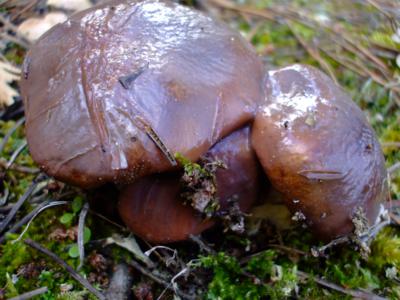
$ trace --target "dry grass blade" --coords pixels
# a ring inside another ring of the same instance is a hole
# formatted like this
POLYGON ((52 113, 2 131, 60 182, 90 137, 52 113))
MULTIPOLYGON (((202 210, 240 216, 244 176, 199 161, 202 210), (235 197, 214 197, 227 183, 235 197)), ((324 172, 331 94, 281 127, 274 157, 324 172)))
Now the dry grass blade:
POLYGON ((396 163, 387 169, 388 173, 391 175, 392 175, 400 169, 400 162, 398 162, 396 163))
POLYGON ((79 216, 78 227, 78 239, 77 237, 78 243, 79 255, 80 261, 79 265, 77 269, 79 271, 82 267, 84 263, 85 252, 84 251, 84 232, 86 215, 87 215, 89 208, 89 204, 86 202, 83 207, 81 211, 79 216))
POLYGON ((2 153, 9 139, 16 130, 25 122, 25 118, 24 117, 20 119, 15 123, 15 124, 6 134, 2 140, 1 144, 0 145, 0 154, 2 153))
POLYGON ((386 300, 388 299, 367 291, 357 290, 347 289, 342 287, 338 285, 327 281, 318 277, 315 277, 302 271, 297 271, 298 278, 299 277, 305 279, 309 279, 313 280, 318 284, 322 286, 342 293, 358 299, 373 300, 386 300))
POLYGON ((8 299, 11 300, 23 300, 30 299, 34 297, 38 296, 47 292, 48 290, 48 288, 46 287, 42 287, 37 289, 36 289, 26 293, 24 293, 15 297, 8 299))
POLYGON ((14 43, 18 44, 24 48, 28 49, 30 47, 30 43, 25 37, 21 36, 18 32, 18 28, 11 22, 2 14, 0 14, 0 23, 4 24, 2 30, 4 31, 0 33, 0 35, 4 41, 14 42, 14 43), (15 33, 12 35, 7 32, 11 31, 15 33))
POLYGON ((208 245, 207 245, 205 241, 204 242, 200 236, 196 236, 191 234, 189 237, 189 238, 199 246, 200 250, 204 251, 209 254, 216 254, 215 250, 213 249, 208 245))
POLYGON ((331 67, 322 57, 319 52, 318 48, 317 48, 313 45, 309 45, 296 31, 293 27, 291 22, 289 21, 286 23, 293 34, 306 51, 308 52, 310 56, 314 58, 319 64, 329 75, 335 83, 337 85, 339 85, 331 67))
POLYGON ((11 171, 15 171, 21 173, 32 174, 36 174, 40 172, 41 171, 37 168, 28 167, 19 165, 14 163, 8 166, 8 165, 8 161, 3 158, 0 158, 0 169, 6 169, 11 171), (8 167, 7 169, 7 165, 8 167))
MULTIPOLYGON (((30 225, 35 218, 42 212, 47 209, 51 207, 68 204, 68 202, 66 201, 58 201, 50 202, 46 201, 41 204, 28 214, 24 217, 16 224, 10 229, 6 232, 9 233, 14 233, 24 225, 26 224, 26 226, 17 239, 12 242, 16 242, 20 240, 28 229, 29 229, 30 225)), ((0 240, 0 244, 4 242, 5 237, 3 236, 0 240)))
POLYGON ((106 300, 105 296, 99 291, 95 288, 84 278, 78 273, 75 270, 59 257, 55 254, 49 250, 45 248, 39 244, 30 239, 23 240, 25 241, 23 242, 27 245, 47 256, 63 268, 76 280, 90 292, 94 295, 99 299, 102 300, 106 300))
POLYGON ((179 290, 174 289, 169 282, 166 281, 153 274, 151 271, 149 271, 143 267, 135 261, 131 260, 128 264, 137 270, 144 275, 148 277, 159 284, 163 286, 167 289, 175 293, 180 297, 184 299, 195 299, 197 298, 193 295, 187 294, 179 290))
POLYGON ((309 28, 328 39, 336 46, 341 49, 334 51, 318 44, 313 47, 310 46, 297 35, 295 31, 291 30, 300 43, 306 50, 321 66, 332 78, 332 72, 327 62, 324 62, 317 49, 319 49, 342 65, 363 77, 371 77, 375 82, 394 93, 394 99, 397 105, 400 106, 400 87, 392 82, 397 82, 387 63, 377 56, 369 48, 368 38, 364 39, 359 39, 334 24, 325 24, 309 15, 307 11, 296 9, 288 5, 284 6, 280 5, 272 5, 265 9, 259 9, 246 5, 240 5, 228 0, 209 0, 210 3, 216 7, 233 11, 239 14, 265 19, 279 23, 286 23, 290 26, 290 22, 300 24, 309 28), (357 60, 349 57, 355 56, 357 60), (365 41, 367 46, 363 45, 365 41))
POLYGON ((6 169, 9 169, 10 167, 14 162, 20 154, 26 147, 27 146, 27 142, 25 139, 21 144, 13 153, 9 161, 7 162, 6 169))
POLYGON ((0 233, 2 233, 7 227, 12 219, 13 219, 17 212, 34 191, 42 177, 41 175, 40 175, 36 177, 36 178, 26 191, 15 204, 5 219, 0 225, 0 233))

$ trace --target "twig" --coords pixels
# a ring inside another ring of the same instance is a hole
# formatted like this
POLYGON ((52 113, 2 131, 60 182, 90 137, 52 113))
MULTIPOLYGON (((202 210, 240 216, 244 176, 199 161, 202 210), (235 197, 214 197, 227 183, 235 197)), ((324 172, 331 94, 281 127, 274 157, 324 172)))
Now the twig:
POLYGON ((340 86, 330 66, 321 56, 318 50, 318 48, 312 47, 301 37, 293 27, 290 21, 286 22, 286 23, 291 31, 295 37, 312 58, 314 58, 319 64, 329 75, 336 85, 340 86))
POLYGON ((12 134, 25 122, 25 118, 23 116, 22 118, 18 120, 15 124, 7 133, 2 140, 2 141, 0 144, 0 154, 3 152, 4 148, 12 134))
MULTIPOLYGON (((32 211, 27 215, 23 218, 15 225, 9 230, 8 229, 7 233, 12 233, 16 231, 21 227, 27 222, 28 222, 26 226, 17 239, 13 241, 14 243, 20 240, 28 229, 29 229, 30 225, 35 218, 42 212, 48 208, 55 206, 62 205, 69 203, 68 201, 55 201, 50 203, 47 201, 39 205, 36 209, 32 211)), ((0 244, 4 241, 5 237, 4 235, 0 240, 0 244)))
MULTIPOLYGON (((149 257, 154 252, 158 253, 155 251, 159 249, 164 249, 172 252, 173 254, 173 256, 168 258, 171 260, 174 260, 177 256, 177 250, 173 249, 172 248, 160 245, 156 246, 155 246, 144 252, 145 255, 149 257)), ((168 265, 168 260, 165 261, 166 265, 168 265)))
POLYGON ((318 284, 322 286, 342 293, 359 299, 372 300, 385 300, 388 299, 367 291, 358 290, 346 289, 336 284, 327 281, 321 278, 312 276, 302 271, 297 271, 297 275, 302 278, 305 279, 312 279, 318 284))
POLYGON ((7 205, 5 206, 0 206, 0 213, 6 213, 10 211, 14 205, 13 203, 7 205))
POLYGON ((185 267, 172 278, 169 284, 169 286, 164 289, 158 297, 157 300, 160 300, 163 296, 167 290, 168 288, 168 287, 172 287, 175 293, 179 292, 178 291, 178 289, 176 287, 176 282, 175 284, 176 279, 188 273, 190 269, 188 268, 190 267, 185 267))
POLYGON ((89 213, 90 213, 109 223, 120 229, 123 232, 129 232, 129 230, 125 227, 111 220, 97 212, 93 210, 89 209, 89 213))
POLYGON ((154 281, 165 287, 167 289, 175 293, 180 297, 186 299, 195 299, 196 297, 192 295, 184 293, 184 292, 178 290, 174 290, 171 286, 170 283, 154 275, 154 274, 147 270, 134 260, 132 260, 127 263, 137 270, 154 281))
POLYGON ((393 174, 394 173, 400 169, 400 162, 398 162, 396 163, 387 169, 387 170, 389 174, 393 174))
POLYGON ((0 206, 2 206, 6 204, 10 193, 8 188, 6 186, 4 189, 4 194, 0 199, 0 206))
POLYGON ((41 171, 37 168, 33 168, 29 167, 21 166, 17 164, 13 163, 12 164, 8 166, 8 161, 1 157, 0 160, 0 168, 7 169, 12 171, 21 172, 19 173, 36 174, 40 172, 41 171))
POLYGON ((202 237, 197 236, 190 234, 192 235, 189 235, 190 240, 191 240, 197 244, 199 246, 200 250, 203 250, 209 254, 215 255, 214 254, 216 253, 214 249, 213 249, 204 242, 201 238, 202 237))
POLYGON ((105 296, 99 291, 92 286, 89 282, 78 273, 69 265, 59 257, 57 255, 30 239, 26 239, 25 238, 24 243, 40 252, 45 255, 49 257, 63 268, 76 280, 90 292, 98 298, 102 300, 106 300, 105 296))
POLYGON ((19 155, 25 148, 27 145, 27 141, 25 140, 13 153, 10 159, 7 163, 6 168, 7 169, 11 166, 19 155))
POLYGON ((42 287, 37 289, 36 289, 22 294, 15 297, 8 299, 11 300, 25 300, 30 299, 36 296, 46 293, 48 290, 48 288, 46 287, 42 287))
MULTIPOLYGON (((316 45, 329 56, 336 60, 345 67, 364 77, 369 76, 376 82, 386 88, 396 93, 400 93, 400 88, 397 86, 391 86, 388 79, 391 75, 385 62, 381 60, 360 43, 353 41, 353 37, 350 36, 331 25, 329 26, 308 16, 304 11, 295 10, 287 6, 271 6, 266 9, 257 9, 250 6, 241 5, 237 5, 231 1, 227 0, 208 0, 217 7, 234 11, 240 14, 246 14, 250 16, 267 19, 275 22, 282 23, 291 20, 298 22, 313 29, 320 28, 320 32, 322 32, 338 45, 351 54, 361 57, 364 60, 356 66, 358 67, 351 66, 353 62, 349 65, 325 49, 316 45), (371 70, 366 66, 371 65, 371 70)), ((394 97, 396 104, 400 106, 400 99, 394 97)))
POLYGON ((398 225, 400 225, 400 217, 399 217, 395 214, 391 212, 390 211, 389 215, 391 219, 393 224, 398 225))
POLYGON ((314 247, 311 248, 311 254, 315 257, 323 256, 324 255, 326 250, 330 248, 334 247, 338 245, 346 243, 350 241, 350 239, 348 236, 344 236, 333 240, 327 244, 318 248, 314 247))
MULTIPOLYGON (((24 217, 18 222, 19 223, 14 224, 14 226, 7 230, 7 233, 13 233, 17 231, 18 230, 30 220, 40 209, 48 204, 48 202, 44 202, 38 206, 24 217)), ((2 235, 0 239, 0 244, 2 244, 5 240, 5 235, 2 235)))
POLYGON ((81 211, 79 216, 78 227, 78 234, 77 241, 78 245, 80 262, 78 268, 77 267, 78 272, 82 267, 84 262, 85 251, 84 253, 84 233, 85 221, 87 213, 89 209, 89 205, 87 201, 83 207, 81 211))
POLYGON ((310 254, 306 252, 301 250, 289 247, 283 245, 275 244, 269 244, 266 246, 273 248, 283 251, 293 254, 295 254, 303 256, 307 256, 310 254))
POLYGON ((15 204, 5 219, 0 225, 0 233, 2 233, 6 228, 17 212, 24 203, 29 197, 35 189, 38 184, 39 179, 41 179, 41 178, 40 174, 33 182, 26 191, 15 204))

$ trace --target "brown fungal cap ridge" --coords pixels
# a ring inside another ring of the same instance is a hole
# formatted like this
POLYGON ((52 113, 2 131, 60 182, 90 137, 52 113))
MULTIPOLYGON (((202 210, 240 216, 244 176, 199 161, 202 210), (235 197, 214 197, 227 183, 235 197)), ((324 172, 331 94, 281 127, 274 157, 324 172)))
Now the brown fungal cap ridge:
POLYGON ((26 134, 33 159, 49 174, 60 180, 86 188, 98 186, 107 182, 130 183, 143 176, 173 170, 175 165, 172 153, 180 152, 194 162, 218 141, 251 120, 263 93, 261 84, 263 73, 262 63, 250 45, 237 33, 200 12, 169 1, 146 0, 142 1, 122 0, 113 0, 73 15, 64 23, 58 25, 42 36, 27 54, 25 65, 29 65, 29 75, 21 79, 21 91, 26 112, 26 134), (253 74, 243 78, 240 74, 253 74), (125 137, 135 137, 135 142, 125 137), (141 121, 145 123, 149 130, 145 129, 141 121))

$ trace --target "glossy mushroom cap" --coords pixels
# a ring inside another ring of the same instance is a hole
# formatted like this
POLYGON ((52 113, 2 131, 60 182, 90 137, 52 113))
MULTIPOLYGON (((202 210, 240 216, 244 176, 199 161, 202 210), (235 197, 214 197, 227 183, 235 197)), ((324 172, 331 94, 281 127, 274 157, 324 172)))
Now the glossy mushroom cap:
MULTIPOLYGON (((143 178, 122 190, 120 195, 119 210, 122 219, 132 232, 149 241, 161 243, 185 240, 192 234, 197 235, 214 224, 214 220, 206 220, 202 217, 189 205, 184 205, 184 200, 180 196, 180 174, 165 174, 163 175, 155 175, 143 178)), ((242 211, 248 211, 256 199, 258 192, 258 165, 255 154, 250 145, 250 132, 248 126, 228 136, 218 143, 207 153, 207 157, 212 160, 222 160, 226 165, 228 169, 218 169, 216 173, 217 191, 221 211, 228 209, 228 200, 235 196, 242 211)))
POLYGON ((114 0, 73 15, 64 23, 57 25, 43 36, 30 50, 24 62, 24 75, 21 81, 21 90, 26 112, 26 134, 32 156, 44 171, 60 180, 86 188, 98 186, 106 182, 132 182, 142 176, 172 170, 174 164, 173 153, 178 152, 195 161, 220 139, 242 126, 254 117, 257 104, 262 98, 263 66, 253 49, 239 34, 231 30, 225 25, 195 10, 168 1, 146 0, 142 1, 114 0))
POLYGON ((265 102, 260 109, 256 117, 252 133, 252 144, 268 177, 276 189, 284 194, 287 204, 292 212, 305 217, 306 221, 320 238, 327 240, 350 233, 353 229, 352 219, 357 209, 362 208, 371 225, 375 223, 383 201, 387 198, 387 175, 384 164, 384 158, 377 138, 362 112, 350 98, 323 73, 311 67, 299 65, 294 65, 269 72, 265 102))

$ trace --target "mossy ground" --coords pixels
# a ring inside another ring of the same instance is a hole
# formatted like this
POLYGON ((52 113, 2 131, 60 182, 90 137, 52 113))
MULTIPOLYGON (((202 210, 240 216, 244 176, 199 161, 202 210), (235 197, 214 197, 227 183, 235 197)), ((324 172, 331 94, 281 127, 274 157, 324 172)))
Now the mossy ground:
MULTIPOLYGON (((370 4, 350 1, 310 1, 298 0, 288 1, 241 1, 233 10, 213 10, 221 17, 243 33, 254 45, 269 67, 286 65, 299 62, 314 65, 330 73, 363 109, 382 143, 388 168, 400 161, 400 112, 397 92, 389 86, 400 82, 400 44, 394 40, 396 25, 389 20, 381 10, 370 4), (384 70, 378 68, 369 56, 344 47, 342 39, 346 37, 354 41, 356 49, 365 49, 384 64, 384 70), (275 20, 256 16, 240 9, 242 4, 251 5, 253 12, 269 12, 275 20), (318 27, 314 21, 325 25, 328 19, 332 28, 318 27), (341 35, 332 32, 334 25, 341 35), (285 8, 283 14, 277 7, 285 8), (378 82, 382 76, 385 82, 378 82)), ((205 240, 212 245, 217 254, 207 254, 186 243, 172 245, 183 261, 195 260, 191 265, 191 278, 178 281, 181 288, 192 285, 189 279, 200 278, 193 286, 199 290, 205 299, 279 299, 297 297, 303 299, 351 299, 351 296, 320 285, 312 280, 304 280, 297 271, 301 271, 347 289, 361 289, 393 299, 400 299, 400 228, 394 225, 382 230, 371 245, 372 252, 367 260, 363 259, 358 251, 347 245, 328 250, 327 257, 317 258, 310 255, 311 246, 319 245, 303 227, 279 232, 264 223, 256 236, 240 236, 233 234, 224 234, 218 229, 205 235, 205 240), (224 235, 216 240, 212 235, 224 235)), ((13 242, 19 234, 10 234, 0 248, 0 299, 14 296, 46 285, 50 290, 36 299, 84 299, 92 296, 57 265, 22 242, 13 242)), ((45 188, 45 198, 54 199, 67 192, 62 200, 70 200, 71 204, 47 209, 35 219, 23 237, 33 239, 55 253, 75 268, 80 264, 73 247, 76 243, 76 236, 71 232, 78 223, 78 215, 81 208, 76 197, 83 193, 70 187, 45 188), (54 238, 54 232, 67 234, 62 237, 54 238)), ((116 246, 101 247, 102 241, 114 233, 121 233, 119 228, 89 214, 85 224, 91 231, 90 240, 86 245, 86 257, 100 252, 110 264, 134 259, 131 253, 116 246)), ((2 178, 1 191, 8 189, 10 193, 8 203, 15 202, 30 185, 35 175, 4 169, 0 170, 2 178)), ((87 259, 83 268, 79 273, 90 279, 94 285, 100 288, 107 285, 105 275, 96 264, 87 259)), ((10 138, 1 156, 7 161, 24 140, 23 129, 19 128, 10 138)), ((2 53, 9 60, 20 66, 24 52, 19 46, 9 43, 2 53)), ((393 204, 400 199, 400 174, 398 170, 391 175, 390 186, 393 204)), ((133 290, 146 283, 157 296, 164 289, 135 272, 133 290)), ((25 149, 14 162, 19 166, 36 167, 25 149)), ((0 142, 16 121, 0 121, 0 142)), ((27 202, 18 213, 17 220, 33 209, 34 204, 27 202)), ((219 9, 226 2, 216 1, 209 4, 219 9)), ((168 269, 160 264, 160 272, 168 273, 168 269)), ((395 0, 388 2, 400 9, 395 0)), ((139 244, 144 247, 149 247, 144 243, 139 244)), ((167 292, 166 298, 173 296, 167 292)))

